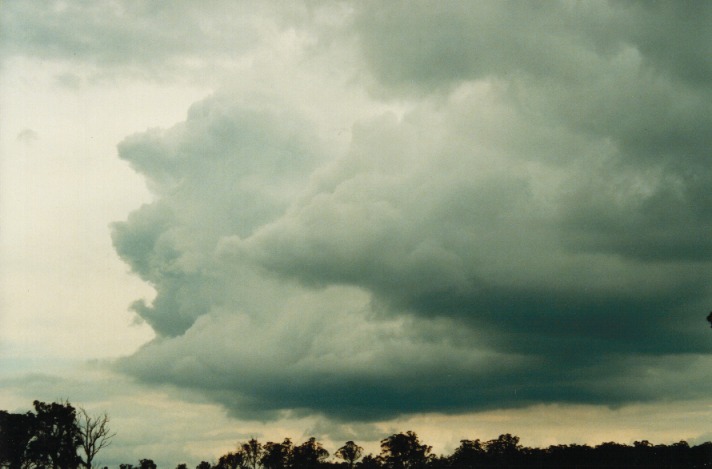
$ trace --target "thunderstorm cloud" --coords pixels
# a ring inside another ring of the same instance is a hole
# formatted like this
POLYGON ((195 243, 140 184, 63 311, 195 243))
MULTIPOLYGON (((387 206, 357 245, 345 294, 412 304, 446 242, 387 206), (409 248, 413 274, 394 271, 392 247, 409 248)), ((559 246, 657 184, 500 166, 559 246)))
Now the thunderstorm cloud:
MULTIPOLYGON (((269 28, 246 13, 235 53, 246 57, 245 79, 261 77, 262 85, 244 85, 240 72, 218 92, 192 105, 184 121, 168 129, 150 129, 124 139, 118 154, 146 179, 154 199, 111 227, 115 249, 133 272, 156 289, 154 300, 137 300, 131 308, 156 331, 156 338, 116 366, 142 381, 190 388, 225 406, 234 415, 264 418, 309 414, 363 421, 419 412, 453 413, 545 403, 611 404, 701 397, 709 390, 712 347, 704 319, 712 299, 712 171, 708 162, 712 139, 712 63, 710 59, 712 4, 704 2, 483 2, 395 2, 315 3, 287 12, 261 12, 274 16, 269 28)), ((207 49, 216 56, 229 40, 214 14, 202 40, 180 50, 207 49)), ((72 40, 86 54, 100 54, 98 46, 81 43, 79 33, 72 40)), ((165 46, 160 61, 181 60, 165 46)))

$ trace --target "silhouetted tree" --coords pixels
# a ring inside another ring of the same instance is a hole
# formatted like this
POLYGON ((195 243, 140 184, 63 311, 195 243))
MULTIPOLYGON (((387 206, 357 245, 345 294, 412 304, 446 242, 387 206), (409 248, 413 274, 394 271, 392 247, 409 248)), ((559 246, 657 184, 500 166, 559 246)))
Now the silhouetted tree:
POLYGON ((375 457, 371 454, 367 454, 369 455, 364 456, 362 460, 356 466, 357 468, 362 469, 377 469, 382 467, 380 461, 378 457, 375 457))
POLYGON ((313 436, 305 442, 293 449, 292 460, 292 467, 296 469, 307 469, 320 466, 329 457, 329 453, 313 436))
POLYGON ((248 441, 240 446, 241 453, 243 454, 243 466, 247 469, 257 469, 263 456, 263 449, 262 444, 253 438, 248 441))
POLYGON ((347 441, 344 445, 338 449, 335 453, 336 456, 341 459, 348 463, 348 467, 351 469, 354 467, 354 463, 361 457, 363 451, 363 447, 359 446, 352 441, 347 441))
POLYGON ((263 451, 263 455, 261 459, 261 463, 264 469, 284 469, 290 466, 293 450, 293 444, 289 438, 286 438, 282 443, 268 442, 264 445, 263 451))
POLYGON ((244 456, 241 450, 237 452, 230 452, 220 457, 215 467, 217 469, 237 469, 242 467, 244 460, 244 456))
POLYGON ((156 469, 157 467, 153 460, 149 459, 141 459, 139 462, 139 469, 156 469))
POLYGON ((183 463, 181 463, 177 465, 175 469, 187 469, 187 464, 183 463))
MULTIPOLYGON (((342 467, 365 469, 462 469, 502 467, 572 468, 576 467, 597 468, 620 467, 655 469, 690 469, 712 467, 712 441, 691 447, 685 440, 669 445, 653 445, 648 440, 635 441, 632 446, 613 442, 603 443, 595 447, 584 445, 557 445, 546 448, 527 448, 519 444, 519 438, 510 434, 504 434, 490 441, 462 440, 451 456, 433 456, 430 447, 420 442, 415 432, 407 431, 381 440, 381 454, 376 457, 370 454, 358 461, 364 449, 350 440, 334 454, 345 463, 326 462, 329 454, 314 437, 295 447, 288 438, 281 443, 270 442, 263 445, 254 439, 239 445, 237 451, 224 454, 215 465, 202 461, 195 469, 302 469, 324 467, 342 467)), ((87 434, 95 436, 95 448, 102 449, 101 436, 113 435, 108 430, 106 414, 95 418, 89 417, 81 408, 79 414, 68 402, 47 404, 35 400, 34 405, 36 413, 14 414, 0 410, 0 469, 76 469, 81 463, 90 469, 95 452, 82 446, 91 439, 87 434), (83 460, 76 454, 82 451, 91 457, 83 460)), ((119 469, 156 469, 156 464, 151 459, 141 459, 138 467, 131 464, 121 464, 119 469)), ((175 469, 187 469, 186 464, 179 464, 175 469)))
POLYGON ((614 442, 605 442, 595 447, 597 459, 601 463, 607 466, 612 467, 625 465, 626 461, 628 460, 629 452, 627 451, 628 447, 625 445, 614 442))
POLYGON ((488 441, 484 445, 488 458, 496 464, 503 467, 507 467, 513 464, 519 459, 521 446, 519 444, 519 437, 508 434, 502 434, 497 439, 488 441))
POLYGON ((76 469, 81 463, 81 458, 77 455, 77 450, 81 443, 81 437, 79 429, 76 423, 76 411, 68 402, 47 404, 36 400, 33 404, 36 412, 34 437, 28 444, 28 458, 37 466, 56 469, 76 469))
POLYGON ((691 448, 689 449, 690 457, 693 463, 698 467, 705 467, 704 464, 707 464, 707 467, 712 467, 712 446, 712 442, 709 441, 691 448))
POLYGON ((35 416, 31 413, 19 414, 9 413, 5 411, 0 411, 0 466, 10 469, 20 469, 27 460, 26 454, 30 440, 32 439, 35 433, 35 416))
POLYGON ((392 469, 412 469, 425 467, 431 458, 430 453, 432 448, 419 442, 417 435, 410 430, 405 433, 395 434, 381 440, 381 452, 380 457, 384 463, 385 467, 392 469))
POLYGON ((536 461, 548 466, 563 467, 574 467, 593 463, 594 457, 594 449, 586 445, 581 445, 574 444, 570 445, 553 445, 544 450, 538 451, 529 450, 527 453, 531 455, 531 459, 535 459, 536 461))
POLYGON ((97 454, 104 448, 110 445, 112 439, 116 434, 112 433, 108 425, 109 421, 109 417, 105 412, 98 416, 91 416, 84 408, 79 407, 77 415, 77 425, 81 440, 81 448, 84 455, 81 463, 88 469, 92 469, 92 464, 97 454))
POLYGON ((452 466, 459 467, 473 467, 482 464, 486 459, 486 451, 479 439, 474 440, 461 440, 460 445, 449 458, 452 466))

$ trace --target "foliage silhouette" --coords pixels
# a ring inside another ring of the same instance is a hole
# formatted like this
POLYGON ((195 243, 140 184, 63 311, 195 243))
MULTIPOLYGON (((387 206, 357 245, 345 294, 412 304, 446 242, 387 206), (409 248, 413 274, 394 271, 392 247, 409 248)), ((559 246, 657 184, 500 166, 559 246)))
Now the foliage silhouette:
POLYGON ((360 469, 377 469, 381 467, 380 459, 376 456, 375 458, 372 454, 368 454, 363 458, 361 462, 356 465, 360 469))
POLYGON ((157 469, 157 466, 152 459, 141 459, 139 462, 139 469, 157 469))
POLYGON ((257 441, 257 440, 253 438, 247 442, 241 445, 241 449, 244 459, 243 467, 246 469, 257 469, 259 465, 263 455, 263 451, 262 444, 257 441))
POLYGON ((416 434, 410 430, 405 433, 398 433, 381 440, 381 453, 379 457, 383 462, 384 467, 391 469, 418 469, 426 467, 432 458, 430 454, 432 447, 421 444, 416 434))
POLYGON ((460 445, 450 457, 450 461, 454 467, 474 467, 478 465, 484 464, 487 459, 487 453, 485 448, 479 439, 474 440, 461 440, 460 445))
POLYGON ((217 463, 214 467, 217 469, 237 469, 243 467, 244 457, 243 453, 240 451, 236 452, 230 452, 220 457, 217 463))
POLYGON ((261 459, 261 464, 264 469, 287 469, 290 465, 293 449, 293 445, 290 439, 286 438, 282 443, 267 442, 264 446, 263 451, 263 455, 261 459))
POLYGON ((296 469, 304 469, 315 468, 321 466, 329 456, 329 452, 312 436, 309 440, 294 448, 293 451, 291 468, 296 469))
POLYGON ((35 416, 30 412, 23 414, 13 414, 6 411, 0 411, 0 466, 6 467, 10 469, 20 469, 27 460, 27 449, 31 440, 35 433, 35 416))
POLYGON ((339 458, 344 460, 348 465, 349 469, 351 469, 354 467, 354 463, 361 457, 363 450, 362 446, 359 446, 352 441, 348 441, 334 453, 339 458))
POLYGON ((50 404, 35 400, 33 404, 35 411, 22 414, 13 414, 6 411, 0 411, 0 467, 11 469, 77 469, 80 465, 88 469, 92 469, 94 459, 101 450, 109 445, 114 435, 108 427, 109 418, 106 413, 96 417, 91 416, 81 407, 78 412, 69 402, 55 402, 50 404))
MULTIPOLYGON (((432 448, 421 442, 413 431, 394 434, 382 440, 380 454, 361 457, 364 450, 353 441, 348 441, 333 454, 338 460, 328 461, 329 453, 314 436, 296 447, 288 437, 280 443, 268 442, 263 444, 253 438, 237 445, 236 451, 223 454, 214 465, 204 460, 195 469, 306 469, 310 468, 387 469, 454 469, 531 467, 542 468, 609 468, 613 467, 662 469, 683 468, 712 468, 712 441, 693 446, 684 441, 666 445, 655 445, 646 440, 635 441, 631 446, 610 441, 594 446, 575 444, 533 448, 522 446, 518 437, 507 433, 486 442, 476 439, 463 439, 451 455, 431 455, 432 448)), ((86 439, 80 428, 77 412, 68 402, 47 404, 35 400, 35 413, 14 414, 0 409, 0 469, 75 469, 88 464, 79 457, 86 439)), ((118 469, 158 469, 152 459, 141 459, 138 465, 120 464, 118 469)), ((175 469, 187 469, 187 464, 179 464, 175 469)))
POLYGON ((33 438, 29 441, 26 451, 27 459, 36 466, 57 469, 76 469, 82 461, 76 452, 82 442, 80 432, 76 422, 76 411, 68 402, 62 403, 53 403, 49 404, 35 400, 33 403, 35 411, 33 438))

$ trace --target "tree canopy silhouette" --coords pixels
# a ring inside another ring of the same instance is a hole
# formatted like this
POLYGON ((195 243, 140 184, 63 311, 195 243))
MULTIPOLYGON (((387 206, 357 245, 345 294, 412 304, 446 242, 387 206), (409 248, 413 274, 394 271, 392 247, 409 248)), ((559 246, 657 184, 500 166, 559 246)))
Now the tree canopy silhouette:
POLYGON ((305 442, 293 449, 292 462, 291 468, 296 469, 306 469, 315 468, 323 464, 329 456, 329 453, 313 436, 305 442))
POLYGON ((359 446, 352 441, 348 441, 334 453, 338 457, 344 460, 348 465, 349 469, 353 468, 356 461, 361 457, 363 451, 363 447, 359 446))
POLYGON ((382 440, 381 441, 381 453, 380 457, 383 462, 385 467, 391 469, 414 469, 423 468, 427 466, 431 459, 430 453, 432 448, 429 446, 421 444, 416 434, 410 430, 404 433, 394 434, 382 440))
POLYGON ((81 466, 90 469, 97 454, 109 444, 114 435, 108 427, 109 416, 105 413, 97 417, 90 416, 85 410, 80 408, 79 412, 68 402, 45 403, 35 400, 33 404, 35 411, 22 414, 13 414, 6 411, 0 411, 0 467, 11 469, 43 469, 47 468, 58 469, 76 469, 81 466))
MULTIPOLYGON (((377 456, 369 454, 362 457, 363 448, 350 440, 334 452, 334 456, 344 462, 329 461, 329 453, 315 437, 295 446, 290 438, 285 438, 281 443, 269 442, 262 444, 255 437, 246 442, 237 444, 236 450, 222 455, 215 464, 203 459, 195 469, 305 469, 318 468, 381 469, 458 469, 535 467, 539 468, 570 467, 603 468, 617 467, 658 469, 682 468, 686 469, 712 467, 712 441, 693 446, 682 440, 669 445, 655 445, 646 440, 637 441, 630 445, 609 441, 593 447, 579 444, 553 445, 546 448, 532 448, 521 445, 519 437, 506 433, 484 442, 479 439, 463 439, 451 455, 434 456, 431 446, 421 442, 414 431, 392 434, 380 441, 381 451, 377 456)), ((68 402, 48 404, 34 401, 35 412, 15 414, 0 410, 0 469, 77 469, 81 466, 90 467, 92 458, 88 461, 79 457, 92 437, 86 437, 86 414, 81 409, 79 415, 68 402)), ((157 469, 157 465, 151 458, 139 459, 138 465, 120 464, 118 469, 157 469)), ((103 436, 112 435, 104 424, 105 431, 96 430, 102 425, 91 426, 97 448, 106 447, 97 442, 103 436)), ((89 422, 108 422, 108 417, 104 414, 95 418, 89 418, 89 422)), ((175 469, 187 469, 189 465, 179 464, 175 469)))

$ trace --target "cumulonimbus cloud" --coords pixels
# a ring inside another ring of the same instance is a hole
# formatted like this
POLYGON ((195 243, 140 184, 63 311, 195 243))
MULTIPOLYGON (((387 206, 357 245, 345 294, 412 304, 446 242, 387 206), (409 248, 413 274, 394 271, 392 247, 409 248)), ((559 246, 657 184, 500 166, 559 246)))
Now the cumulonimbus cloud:
MULTIPOLYGON (((142 379, 197 389, 241 415, 278 416, 285 412, 314 412, 342 418, 367 419, 423 411, 453 412, 545 402, 588 402, 615 404, 632 400, 699 396, 711 377, 703 366, 712 351, 701 308, 709 301, 712 201, 707 191, 712 175, 704 163, 709 141, 711 95, 699 84, 700 64, 679 71, 679 61, 655 48, 657 19, 675 17, 685 51, 697 35, 683 30, 684 19, 664 8, 590 5, 529 4, 530 15, 507 3, 445 3, 432 15, 429 9, 365 3, 354 8, 344 30, 325 39, 309 21, 294 25, 317 39, 302 44, 310 61, 342 47, 359 59, 343 92, 352 99, 354 86, 370 90, 372 99, 394 110, 353 119, 348 146, 332 146, 312 117, 317 104, 283 99, 284 89, 254 102, 226 91, 194 105, 185 121, 170 129, 136 134, 120 144, 120 155, 146 177, 157 199, 113 226, 116 250, 158 293, 153 303, 137 302, 133 308, 159 335, 118 367, 142 379)), ((328 67, 308 78, 328 80, 328 67)), ((307 78, 295 73, 295 88, 307 78)))

